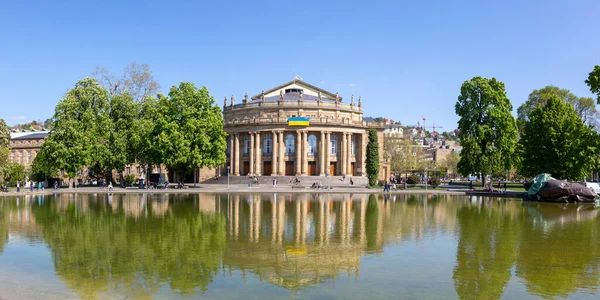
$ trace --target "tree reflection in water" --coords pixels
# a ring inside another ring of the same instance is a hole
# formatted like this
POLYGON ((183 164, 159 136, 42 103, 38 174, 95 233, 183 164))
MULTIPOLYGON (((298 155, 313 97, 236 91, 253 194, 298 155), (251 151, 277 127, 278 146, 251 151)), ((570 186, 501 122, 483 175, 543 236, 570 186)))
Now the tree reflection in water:
MULTIPOLYGON (((226 278, 252 274, 262 281, 287 290, 294 291, 333 281, 343 274, 361 286, 361 258, 372 253, 376 259, 386 262, 387 246, 398 248, 414 242, 427 248, 427 239, 456 236, 456 256, 452 277, 456 293, 460 299, 497 299, 503 297, 511 278, 524 285, 529 293, 545 297, 567 297, 581 291, 595 292, 600 282, 599 229, 597 209, 587 206, 544 204, 524 204, 520 202, 476 198, 471 202, 459 197, 423 195, 240 194, 160 195, 65 195, 56 197, 25 197, 0 202, 0 256, 11 235, 45 243, 51 251, 56 275, 82 298, 110 297, 152 298, 161 293, 187 295, 206 293, 221 271, 226 278)), ((379 281, 391 283, 397 290, 411 285, 406 282, 394 282, 397 268, 385 272, 368 273, 379 281)), ((417 270, 427 276, 436 270, 417 270)), ((407 258, 421 261, 425 257, 407 258)))

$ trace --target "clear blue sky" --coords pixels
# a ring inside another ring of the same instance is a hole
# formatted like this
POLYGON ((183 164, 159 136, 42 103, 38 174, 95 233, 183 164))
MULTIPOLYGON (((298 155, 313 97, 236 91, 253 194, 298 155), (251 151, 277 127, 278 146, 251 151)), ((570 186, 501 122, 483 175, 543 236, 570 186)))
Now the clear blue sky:
POLYGON ((422 114, 429 124, 443 125, 445 130, 455 128, 458 119, 453 110, 462 82, 475 76, 495 77, 505 83, 508 95, 515 108, 524 101, 532 90, 551 84, 566 88, 581 96, 592 96, 584 82, 595 64, 600 64, 600 40, 598 40, 600 1, 515 1, 412 1, 146 1, 19 1, 5 0, 0 6, 0 116, 10 124, 51 117, 55 105, 76 81, 91 74, 98 65, 119 74, 129 62, 149 63, 164 92, 182 80, 208 87, 220 106, 224 96, 235 95, 239 102, 245 92, 252 95, 293 79, 294 74, 300 74, 305 81, 341 95, 348 102, 351 95, 362 96, 366 116, 383 116, 409 124, 416 124, 422 114))

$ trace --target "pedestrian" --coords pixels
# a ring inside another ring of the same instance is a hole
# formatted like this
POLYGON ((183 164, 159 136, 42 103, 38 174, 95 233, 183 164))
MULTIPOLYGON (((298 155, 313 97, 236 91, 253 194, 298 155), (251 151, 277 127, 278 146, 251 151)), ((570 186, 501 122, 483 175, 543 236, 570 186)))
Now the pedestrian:
POLYGON ((350 178, 350 184, 353 185, 354 184, 352 178, 350 178))
POLYGON ((503 193, 506 193, 507 189, 506 179, 505 181, 504 179, 503 186, 503 193))
POLYGON ((108 189, 109 192, 113 190, 112 182, 113 181, 109 182, 108 189))
POLYGON ((30 192, 33 192, 34 190, 33 185, 33 181, 30 181, 30 192))
POLYGON ((16 186, 17 188, 17 192, 20 192, 20 181, 18 181, 16 186))
POLYGON ((469 189, 472 190, 473 188, 473 183, 471 179, 469 182, 469 189))
POLYGON ((38 191, 40 191, 44 192, 44 188, 43 187, 42 182, 38 182, 38 191))

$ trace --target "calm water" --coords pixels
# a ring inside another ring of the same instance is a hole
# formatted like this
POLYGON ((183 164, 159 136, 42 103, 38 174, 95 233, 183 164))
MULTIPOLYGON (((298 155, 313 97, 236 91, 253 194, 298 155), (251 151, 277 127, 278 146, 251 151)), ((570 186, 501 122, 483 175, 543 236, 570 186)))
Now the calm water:
POLYGON ((451 299, 598 298, 600 282, 600 223, 597 209, 593 206, 522 203, 518 201, 450 196, 393 196, 385 199, 383 195, 206 194, 202 195, 64 195, 55 197, 27 196, 16 198, 0 198, 0 299, 53 299, 88 298, 114 299, 177 298, 265 299, 280 298, 354 298, 451 299))

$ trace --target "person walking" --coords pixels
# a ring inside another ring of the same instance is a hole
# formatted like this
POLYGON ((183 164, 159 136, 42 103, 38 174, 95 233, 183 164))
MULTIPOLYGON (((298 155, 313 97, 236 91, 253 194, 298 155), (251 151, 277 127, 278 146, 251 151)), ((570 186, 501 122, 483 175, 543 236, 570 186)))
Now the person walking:
POLYGON ((113 181, 109 182, 108 189, 109 192, 113 190, 112 182, 113 181))
POLYGON ((471 179, 469 182, 469 189, 472 190, 473 188, 473 183, 471 179))

